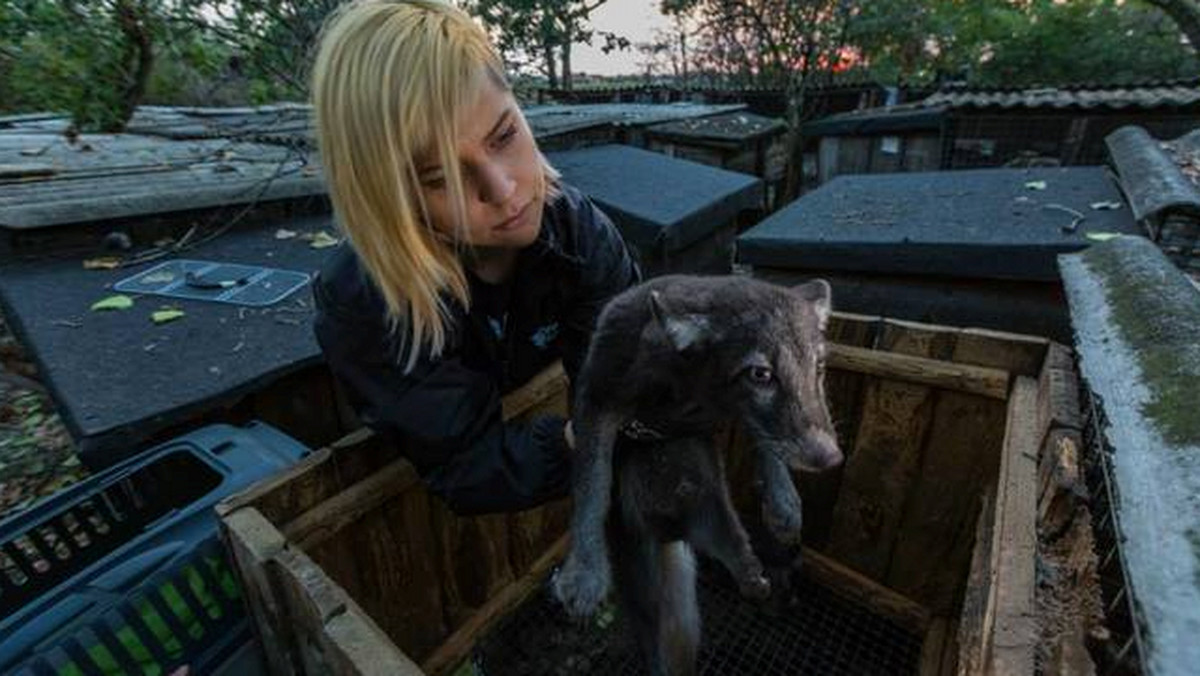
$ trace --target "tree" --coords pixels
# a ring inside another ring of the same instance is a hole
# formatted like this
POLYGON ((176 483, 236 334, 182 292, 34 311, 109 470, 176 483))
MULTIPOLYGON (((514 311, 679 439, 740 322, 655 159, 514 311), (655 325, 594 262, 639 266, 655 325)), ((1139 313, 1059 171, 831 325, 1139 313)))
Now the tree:
POLYGON ((1197 71, 1197 59, 1180 41, 1178 31, 1165 16, 1144 4, 1114 0, 1074 0, 1065 3, 1048 0, 990 0, 964 3, 953 0, 895 0, 887 3, 865 3, 852 22, 849 41, 876 78, 884 82, 929 81, 944 73, 963 75, 973 84, 1011 86, 1145 80, 1191 76, 1197 71))
POLYGON ((987 53, 974 66, 973 80, 981 84, 1010 86, 1051 85, 1085 82, 1123 82, 1193 76, 1199 64, 1194 53, 1182 45, 1177 31, 1165 17, 1143 6, 1116 0, 1074 0, 1068 4, 1045 1, 1030 4, 1024 11, 1018 29, 991 42, 987 53))
POLYGON ((326 16, 347 0, 183 0, 188 9, 184 21, 227 45, 239 58, 242 69, 250 73, 255 83, 253 97, 260 102, 287 99, 304 99, 307 95, 311 54, 326 16))
POLYGON ((676 16, 671 27, 667 29, 655 29, 652 40, 635 44, 634 48, 642 57, 638 65, 643 68, 648 82, 655 75, 669 73, 677 86, 686 89, 688 85, 689 65, 689 56, 687 48, 688 31, 683 17, 676 16))
POLYGON ((577 42, 590 44, 598 34, 605 39, 603 50, 627 49, 630 43, 626 38, 607 32, 598 33, 589 27, 590 13, 608 0, 469 0, 465 6, 491 29, 498 47, 510 65, 516 69, 536 62, 541 73, 546 76, 552 89, 561 88, 568 90, 572 89, 571 45, 577 42))
POLYGON ((1200 0, 1143 0, 1148 4, 1155 6, 1172 19, 1187 39, 1193 51, 1200 51, 1200 0))
POLYGON ((177 8, 167 0, 103 0, 82 3, 72 0, 10 0, 0 17, 0 68, 5 74, 4 105, 12 109, 46 109, 68 111, 79 130, 118 131, 124 127, 147 92, 159 44, 170 41, 168 19, 177 8))
POLYGON ((844 66, 849 22, 857 7, 851 0, 663 0, 661 7, 666 14, 691 17, 701 41, 693 50, 707 69, 732 76, 738 83, 783 87, 786 92, 788 167, 784 196, 796 195, 800 182, 800 128, 804 119, 807 91, 816 82, 844 66))

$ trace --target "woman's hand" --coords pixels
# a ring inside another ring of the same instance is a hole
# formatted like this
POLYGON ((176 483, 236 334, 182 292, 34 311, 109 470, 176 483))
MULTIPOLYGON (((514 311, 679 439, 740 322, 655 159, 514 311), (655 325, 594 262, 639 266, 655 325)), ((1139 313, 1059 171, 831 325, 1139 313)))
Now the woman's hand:
POLYGON ((569 419, 565 424, 563 431, 564 439, 570 451, 575 451, 575 439, 572 426, 572 423, 569 419))

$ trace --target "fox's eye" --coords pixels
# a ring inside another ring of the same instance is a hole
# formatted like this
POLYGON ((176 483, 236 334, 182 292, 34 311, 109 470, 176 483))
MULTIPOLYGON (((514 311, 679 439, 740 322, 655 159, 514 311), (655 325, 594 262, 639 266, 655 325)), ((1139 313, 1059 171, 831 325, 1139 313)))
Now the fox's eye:
POLYGON ((752 383, 759 385, 765 385, 771 383, 773 378, 773 374, 770 368, 761 366, 753 366, 747 369, 747 376, 752 383))

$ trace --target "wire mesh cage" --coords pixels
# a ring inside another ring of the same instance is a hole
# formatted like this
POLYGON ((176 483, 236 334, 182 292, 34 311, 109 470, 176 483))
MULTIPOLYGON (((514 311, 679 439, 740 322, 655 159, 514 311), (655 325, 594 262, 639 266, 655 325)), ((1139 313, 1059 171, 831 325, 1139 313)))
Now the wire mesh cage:
MULTIPOLYGON (((723 572, 705 563, 699 575, 699 597, 704 626, 698 661, 698 673, 710 676, 854 675, 859 676, 892 676, 917 673, 922 637, 872 613, 801 573, 794 581, 795 601, 784 610, 742 599, 723 572)), ((589 623, 572 623, 546 587, 536 593, 479 643, 472 662, 476 676, 582 676, 588 674, 611 676, 640 676, 646 673, 619 616, 610 609, 602 611, 589 623)))
POLYGON ((1084 415, 1083 438, 1086 460, 1088 489, 1093 498, 1092 509, 1094 533, 1098 558, 1102 600, 1110 639, 1103 650, 1094 650, 1099 676, 1140 676, 1146 672, 1144 666, 1144 627, 1136 599, 1131 593, 1128 571, 1122 549, 1116 510, 1118 488, 1112 479, 1111 449, 1103 432, 1108 423, 1101 398, 1081 379, 1081 399, 1084 415))

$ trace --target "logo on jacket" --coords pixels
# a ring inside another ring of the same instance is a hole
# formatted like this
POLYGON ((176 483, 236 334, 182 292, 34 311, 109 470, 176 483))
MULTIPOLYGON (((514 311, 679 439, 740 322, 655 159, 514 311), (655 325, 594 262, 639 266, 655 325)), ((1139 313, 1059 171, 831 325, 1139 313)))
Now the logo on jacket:
POLYGON ((559 332, 559 324, 556 322, 538 328, 531 336, 531 342, 539 349, 546 349, 555 339, 559 332))

